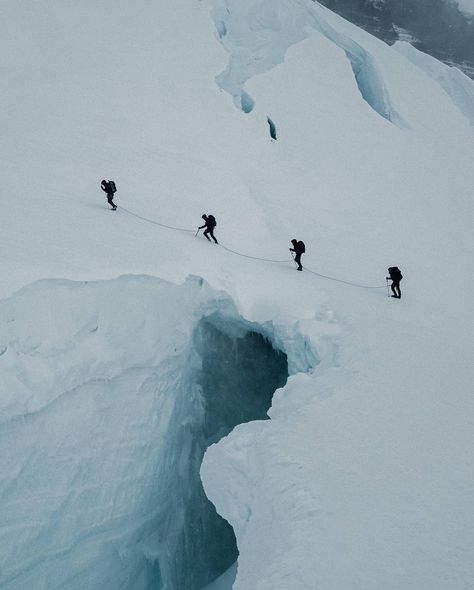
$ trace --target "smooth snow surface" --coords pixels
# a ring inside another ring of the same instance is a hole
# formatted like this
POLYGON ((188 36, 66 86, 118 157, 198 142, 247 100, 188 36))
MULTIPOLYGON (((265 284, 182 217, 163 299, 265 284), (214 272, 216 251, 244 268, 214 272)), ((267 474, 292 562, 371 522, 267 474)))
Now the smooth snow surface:
MULTIPOLYGON (((402 44, 390 47, 310 0, 175 0, 171 3, 131 0, 31 3, 3 3, 0 30, 3 86, 1 115, 2 206, 0 312, 0 492, 1 496, 0 585, 4 589, 188 590, 195 572, 200 590, 234 563, 236 552, 222 542, 223 556, 179 533, 191 525, 183 506, 191 470, 196 482, 201 457, 191 449, 203 439, 201 405, 191 373, 203 366, 202 321, 217 312, 227 320, 216 325, 232 341, 251 331, 264 360, 264 337, 287 356, 289 379, 274 395, 270 419, 243 424, 207 451, 201 470, 205 493, 235 531, 239 554, 234 590, 447 590, 470 590, 474 576, 474 465, 472 301, 473 82, 402 44), (386 298, 386 268, 397 264, 403 273, 401 301, 386 298), (194 234, 204 212, 216 215, 219 247, 194 234), (290 238, 305 240, 304 271, 297 274, 288 252, 290 238), (102 177, 116 180, 118 212, 109 211, 99 184, 102 177), (276 126, 278 141, 271 141, 268 119, 276 126), (178 561, 159 559, 166 553, 180 556, 178 561), (240 257, 231 251, 279 262, 240 257), (153 221, 188 231, 169 230, 153 221)), ((266 359, 257 367, 262 381, 279 372, 266 359)), ((230 590, 234 569, 219 581, 218 590, 230 590)), ((225 364, 211 376, 229 386, 225 364)))

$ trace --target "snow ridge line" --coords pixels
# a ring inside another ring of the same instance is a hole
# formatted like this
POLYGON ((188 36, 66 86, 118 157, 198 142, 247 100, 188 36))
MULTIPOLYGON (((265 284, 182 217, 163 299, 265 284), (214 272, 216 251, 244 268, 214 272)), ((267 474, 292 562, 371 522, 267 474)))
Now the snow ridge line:
MULTIPOLYGON (((195 233, 194 229, 183 228, 167 225, 145 217, 128 210, 122 206, 118 205, 117 207, 131 215, 139 219, 154 225, 177 231, 181 231, 189 233, 195 233)), ((364 285, 340 279, 319 273, 306 267, 305 268, 306 271, 316 276, 355 287, 369 289, 381 289, 386 287, 387 285, 376 286, 364 285)), ((257 260, 272 263, 285 263, 295 261, 292 259, 278 260, 258 257, 242 253, 231 249, 220 243, 218 245, 223 249, 235 255, 249 259, 257 260)))

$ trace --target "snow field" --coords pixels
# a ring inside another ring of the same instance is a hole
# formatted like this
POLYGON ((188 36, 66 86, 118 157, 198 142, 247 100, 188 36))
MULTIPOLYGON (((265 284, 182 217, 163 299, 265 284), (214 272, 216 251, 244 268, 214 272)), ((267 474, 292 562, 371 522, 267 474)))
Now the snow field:
MULTIPOLYGON (((201 471, 206 493, 235 531, 240 554, 235 589, 469 588, 473 577, 472 462, 471 278, 473 169, 472 82, 460 81, 413 51, 390 48, 311 1, 142 2, 139 10, 127 0, 72 5, 54 0, 45 7, 7 3, 0 31, 2 55, 13 55, 5 71, 2 116, 2 213, 3 297, 37 279, 62 277, 79 281, 114 278, 123 274, 156 275, 180 285, 188 274, 198 274, 234 299, 235 313, 262 326, 277 326, 271 340, 288 354, 290 379, 275 397, 269 421, 244 424, 208 451, 201 471), (291 264, 269 264, 237 257, 190 234, 162 229, 120 211, 108 212, 97 184, 105 177, 118 182, 118 204, 149 219, 193 229, 206 211, 218 217, 217 236, 225 246, 252 255, 285 260, 291 238, 303 239, 308 247, 302 264, 323 274, 371 285, 383 284, 387 266, 397 264, 404 274, 402 301, 387 300, 385 290, 357 289, 294 270, 291 264), (274 120, 279 140, 271 143, 266 118, 274 120)), ((166 504, 177 468, 176 447, 186 453, 186 436, 162 440, 175 403, 190 399, 180 386, 188 368, 175 355, 189 344, 191 329, 211 295, 191 297, 198 285, 176 287, 141 276, 79 287, 63 281, 33 285, 2 302, 1 365, 2 497, 6 521, 2 527, 0 585, 9 588, 146 588, 158 586, 156 523, 162 515, 177 514, 166 504), (169 471, 159 496, 148 494, 161 456, 169 471), (167 378, 154 380, 157 365, 167 378)))

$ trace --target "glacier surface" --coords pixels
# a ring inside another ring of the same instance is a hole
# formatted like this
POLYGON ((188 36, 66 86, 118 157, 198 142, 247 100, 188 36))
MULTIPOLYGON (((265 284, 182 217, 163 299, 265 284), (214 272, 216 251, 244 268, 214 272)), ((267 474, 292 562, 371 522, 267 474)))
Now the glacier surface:
POLYGON ((47 3, 3 2, 0 24, 0 50, 4 57, 0 155, 2 162, 1 302, 0 363, 0 423, 2 492, 0 586, 10 589, 145 588, 151 584, 215 584, 213 590, 336 590, 345 589, 470 590, 474 578, 472 336, 472 204, 473 170, 472 82, 406 46, 390 47, 310 0, 189 1, 109 0, 75 3, 53 0, 47 3), (267 365, 290 375, 272 398, 271 418, 238 426, 206 452, 200 475, 207 495, 234 532, 207 507, 206 525, 184 534, 204 497, 195 486, 202 451, 227 430, 205 420, 203 394, 226 420, 247 397, 232 386, 228 408, 211 395, 225 373, 242 375, 239 363, 218 367, 201 350, 225 351, 244 335, 255 352, 245 383, 267 381, 267 365), (203 211, 217 215, 220 249, 195 234, 203 211), (402 301, 386 298, 385 269, 395 264, 403 270, 402 301), (103 177, 116 179, 118 211, 109 212, 98 184, 103 177), (290 238, 305 241, 304 273, 296 273, 288 251, 290 238), (214 526, 225 541, 216 552, 195 540, 214 526), (287 355, 285 371, 268 346, 287 355), (278 141, 270 139, 268 118, 276 125, 278 141))

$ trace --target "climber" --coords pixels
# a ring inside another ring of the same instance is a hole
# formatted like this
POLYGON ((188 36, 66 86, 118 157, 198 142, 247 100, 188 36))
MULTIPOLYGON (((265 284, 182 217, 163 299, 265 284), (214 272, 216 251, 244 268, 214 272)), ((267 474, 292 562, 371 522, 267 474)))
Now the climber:
POLYGON ((392 281, 391 288, 393 294, 392 297, 400 299, 401 297, 400 282, 403 277, 401 271, 397 266, 388 268, 389 277, 385 277, 387 281, 390 280, 392 281))
POLYGON ((216 220, 213 215, 209 215, 203 214, 201 218, 205 221, 204 225, 197 228, 200 229, 206 228, 203 234, 209 242, 210 240, 209 235, 211 236, 216 244, 218 244, 218 242, 214 235, 214 229, 216 226, 216 220))
POLYGON ((101 183, 101 188, 107 195, 107 200, 108 202, 111 206, 114 211, 118 208, 117 207, 113 201, 114 195, 116 191, 116 186, 114 181, 110 181, 102 180, 101 183))
POLYGON ((305 251, 305 244, 301 241, 297 241, 296 239, 292 239, 291 242, 293 246, 293 248, 288 249, 292 252, 296 252, 295 253, 294 261, 298 264, 297 270, 302 272, 303 268, 301 262, 301 255, 306 252, 305 251))

